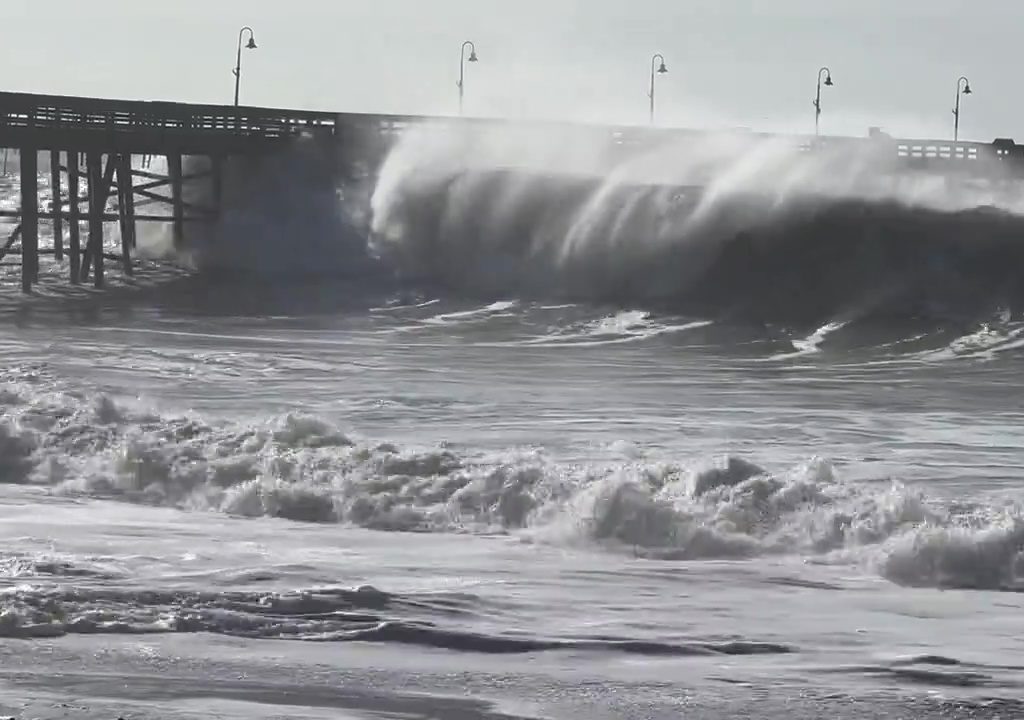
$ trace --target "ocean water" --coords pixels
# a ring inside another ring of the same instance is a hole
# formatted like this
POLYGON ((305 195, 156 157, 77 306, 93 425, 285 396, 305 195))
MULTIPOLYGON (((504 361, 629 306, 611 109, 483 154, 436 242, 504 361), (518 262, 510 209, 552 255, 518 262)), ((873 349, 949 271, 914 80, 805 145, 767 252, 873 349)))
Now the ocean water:
MULTIPOLYGON (((496 137, 437 131, 401 142, 368 188, 338 187, 315 170, 321 150, 310 147, 236 171, 227 214, 215 232, 189 238, 188 254, 168 258, 158 230, 142 236, 145 257, 131 282, 108 268, 108 289, 68 288, 64 266, 45 259, 36 294, 21 298, 16 267, 0 268, 0 713, 19 717, 672 718, 1024 718, 1024 404, 1019 393, 1024 339, 1021 220, 1012 202, 981 190, 887 177, 867 161, 826 164, 732 141, 598 162, 595 149, 528 134, 496 137)), ((0 179, 2 205, 15 206, 16 177, 0 179)))

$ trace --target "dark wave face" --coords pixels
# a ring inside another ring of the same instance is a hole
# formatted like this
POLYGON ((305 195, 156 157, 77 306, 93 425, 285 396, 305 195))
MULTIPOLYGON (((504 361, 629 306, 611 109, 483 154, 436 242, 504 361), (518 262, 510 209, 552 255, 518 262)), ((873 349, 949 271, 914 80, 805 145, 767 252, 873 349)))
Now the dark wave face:
POLYGON ((676 311, 759 321, 811 325, 862 318, 971 320, 1021 308, 1024 219, 1003 195, 939 178, 899 176, 891 165, 833 150, 810 158, 785 149, 760 147, 750 140, 723 142, 720 147, 668 148, 650 156, 579 169, 552 149, 552 157, 518 157, 523 138, 504 138, 494 147, 479 138, 460 143, 447 137, 413 137, 397 147, 382 173, 374 201, 372 249, 405 277, 440 284, 452 291, 486 297, 522 296, 636 304, 676 311), (438 152, 422 149, 433 141, 442 147, 438 152))

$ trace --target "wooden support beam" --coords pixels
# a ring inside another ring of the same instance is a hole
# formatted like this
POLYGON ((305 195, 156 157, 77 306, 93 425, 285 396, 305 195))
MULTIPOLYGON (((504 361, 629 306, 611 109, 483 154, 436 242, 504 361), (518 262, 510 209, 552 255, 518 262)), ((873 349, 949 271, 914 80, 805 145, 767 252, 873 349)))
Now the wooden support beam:
POLYGON ((183 192, 182 155, 176 152, 167 156, 167 164, 172 187, 173 221, 172 236, 175 249, 181 249, 184 244, 184 230, 183 219, 184 215, 183 192))
MULTIPOLYGON (((155 176, 160 178, 160 179, 147 182, 146 183, 136 184, 135 187, 139 189, 152 189, 170 184, 169 178, 162 176, 155 176)), ((144 173, 144 171, 135 169, 132 174, 135 176, 149 176, 154 175, 151 173, 144 173)), ((67 168, 62 165, 61 170, 67 173, 67 168)))
POLYGON ((125 156, 125 169, 127 177, 128 186, 126 196, 126 210, 129 220, 130 244, 131 249, 135 250, 137 246, 137 237, 138 231, 136 219, 135 204, 134 177, 132 163, 132 156, 130 153, 125 156))
MULTIPOLYGON (((168 182, 168 178, 165 176, 150 172, 146 170, 139 169, 135 171, 135 174, 141 177, 154 180, 158 180, 164 182, 168 182)), ((148 165, 144 162, 142 167, 148 167, 148 165)))
POLYGON ((12 246, 17 242, 21 235, 22 227, 19 223, 10 235, 2 248, 0 248, 0 261, 9 253, 12 246))
POLYGON ((171 197, 151 192, 143 188, 136 188, 135 193, 152 202, 161 202, 169 205, 173 204, 173 198, 171 197))
MULTIPOLYGON (((135 213, 136 220, 156 222, 174 222, 174 215, 148 215, 135 213)), ((212 217, 212 211, 206 210, 201 213, 186 215, 182 218, 182 222, 209 222, 212 217)), ((0 218, 21 218, 21 213, 17 210, 0 210, 0 218)), ((102 214, 102 218, 105 222, 114 221, 119 221, 119 213, 105 210, 102 214)), ((50 220, 53 216, 53 212, 39 211, 36 216, 41 220, 50 220)), ((145 201, 135 204, 136 207, 143 205, 145 201)), ((110 189, 116 189, 116 184, 111 184, 110 189)))
MULTIPOLYGON (((134 171, 137 176, 166 183, 170 183, 170 177, 139 169, 134 171)), ((204 171, 191 174, 186 176, 182 176, 182 181, 190 181, 204 178, 208 176, 209 172, 204 171)), ((170 164, 168 166, 170 172, 170 164)), ((170 158, 169 154, 167 157, 170 158)))
POLYGON ((97 152, 90 152, 87 156, 87 170, 89 190, 89 204, 88 208, 89 224, 89 233, 85 264, 83 270, 83 274, 88 273, 90 264, 93 264, 93 279, 95 287, 102 287, 104 270, 103 261, 103 224, 102 215, 106 201, 106 193, 103 188, 102 156, 97 152))
MULTIPOLYGON (((173 199, 161 195, 136 188, 135 193, 151 201, 144 204, 152 204, 152 202, 161 202, 169 204, 173 204, 173 199)), ((182 200, 181 205, 183 210, 191 210, 206 213, 214 214, 216 210, 182 200)))
POLYGON ((31 292, 32 286, 38 279, 38 160, 36 147, 22 147, 19 153, 20 167, 22 234, 22 290, 26 293, 31 292))
MULTIPOLYGON (((150 190, 169 185, 170 183, 169 177, 158 180, 152 180, 152 181, 135 185, 136 191, 150 190)), ((141 171, 135 170, 134 174, 139 176, 141 171)))
MULTIPOLYGON (((170 185, 170 179, 162 176, 155 176, 162 178, 158 180, 154 180, 144 183, 134 185, 137 190, 149 190, 164 186, 170 185)), ((144 173, 144 171, 133 169, 133 176, 151 176, 151 173, 144 173)), ((70 171, 67 167, 61 166, 62 171, 69 173, 70 171)), ((80 199, 81 202, 85 202, 88 196, 82 196, 80 199)), ((62 205, 68 204, 69 199, 63 199, 62 205)), ((115 177, 115 184, 118 182, 115 177)))
POLYGON ((130 199, 133 195, 130 155, 117 155, 117 172, 118 212, 120 224, 121 256, 123 271, 127 276, 133 275, 131 261, 132 233, 134 226, 134 212, 129 213, 130 199))
POLYGON ((106 214, 105 210, 113 181, 116 166, 115 157, 108 155, 105 171, 102 165, 102 154, 98 152, 88 152, 86 164, 89 181, 89 238, 85 251, 82 269, 82 278, 87 279, 90 269, 94 264, 94 283, 98 287, 102 285, 102 251, 103 223, 106 214), (94 183, 93 170, 98 174, 94 183), (96 271, 100 274, 99 278, 95 277, 96 271), (94 244, 94 238, 99 242, 94 244))
POLYGON ((55 214, 52 221, 54 256, 55 260, 62 261, 64 256, 64 250, 63 227, 61 211, 62 205, 61 177, 60 166, 60 150, 50 150, 52 212, 55 214))
MULTIPOLYGON (((81 252, 80 235, 79 202, 75 201, 69 203, 69 232, 70 276, 72 284, 79 284, 81 277, 81 252)), ((66 154, 68 161, 67 177, 68 181, 68 197, 78 199, 80 191, 80 172, 77 162, 72 163, 72 157, 77 161, 77 154, 68 151, 66 154)))
POLYGON ((135 203, 136 208, 147 207, 152 205, 163 204, 169 204, 169 201, 162 198, 158 200, 159 199, 151 199, 145 198, 140 200, 135 203))

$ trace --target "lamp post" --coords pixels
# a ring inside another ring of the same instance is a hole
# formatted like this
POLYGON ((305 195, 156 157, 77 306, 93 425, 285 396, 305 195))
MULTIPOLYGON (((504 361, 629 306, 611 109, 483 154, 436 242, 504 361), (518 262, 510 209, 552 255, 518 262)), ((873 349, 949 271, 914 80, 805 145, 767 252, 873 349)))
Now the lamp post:
POLYGON ((234 107, 238 107, 239 103, 240 77, 242 50, 242 40, 245 32, 249 32, 249 40, 246 46, 247 49, 253 50, 257 48, 254 38, 254 34, 252 28, 245 26, 239 31, 237 51, 236 65, 233 71, 235 78, 234 107))
POLYGON ((954 117, 954 142, 958 142, 959 128, 961 95, 970 95, 972 92, 969 81, 966 77, 961 76, 957 82, 956 105, 953 111, 954 117))
POLYGON ((813 104, 815 108, 815 133, 817 137, 820 133, 820 117, 822 112, 821 105, 821 100, 822 84, 830 88, 834 85, 829 67, 822 67, 819 71, 818 76, 816 97, 813 104), (822 77, 825 74, 824 83, 822 77))
POLYGON ((466 61, 473 62, 478 62, 478 57, 475 50, 475 44, 471 41, 465 41, 462 46, 460 54, 460 73, 459 80, 457 84, 459 92, 459 114, 462 115, 463 111, 465 64, 466 61), (470 50, 470 54, 467 59, 466 52, 468 47, 470 50))
POLYGON ((650 102, 650 123, 654 124, 655 102, 655 82, 656 74, 666 74, 668 71, 663 55, 657 53, 652 57, 651 68, 649 98, 650 102))

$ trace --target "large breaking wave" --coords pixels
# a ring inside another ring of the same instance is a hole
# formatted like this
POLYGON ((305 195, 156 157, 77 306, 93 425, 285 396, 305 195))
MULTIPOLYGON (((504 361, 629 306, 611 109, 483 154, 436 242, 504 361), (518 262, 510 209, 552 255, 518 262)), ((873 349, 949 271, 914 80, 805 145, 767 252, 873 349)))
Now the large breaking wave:
POLYGON ((899 171, 891 146, 868 143, 828 145, 811 154, 783 141, 744 135, 707 135, 638 150, 610 152, 607 143, 582 135, 505 127, 475 129, 443 126, 423 128, 404 136, 383 166, 373 199, 372 250, 405 277, 484 297, 518 295, 638 304, 706 315, 736 315, 747 319, 811 324, 865 317, 925 317, 975 320, 999 311, 1020 312, 1024 283, 1018 270, 1024 260, 1024 225, 1017 185, 1007 180, 982 185, 899 171))

